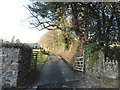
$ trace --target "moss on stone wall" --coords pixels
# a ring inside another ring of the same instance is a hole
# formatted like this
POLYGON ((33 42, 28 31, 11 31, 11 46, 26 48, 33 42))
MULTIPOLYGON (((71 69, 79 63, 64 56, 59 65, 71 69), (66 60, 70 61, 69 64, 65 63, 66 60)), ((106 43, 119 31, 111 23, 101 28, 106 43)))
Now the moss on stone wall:
MULTIPOLYGON (((114 79, 118 77, 118 72, 119 68, 118 70, 119 63, 120 51, 120 47, 110 48, 109 55, 108 53, 109 57, 108 55, 107 60, 105 60, 105 56, 101 46, 100 46, 96 44, 90 44, 84 47, 85 54, 84 52, 85 62, 86 75, 90 76, 88 75, 92 76, 97 79, 101 79, 102 81, 102 83, 111 85, 112 83, 113 82, 108 83, 108 81, 104 81, 104 78, 110 78, 114 79)), ((105 79, 108 80, 110 79, 105 79)))

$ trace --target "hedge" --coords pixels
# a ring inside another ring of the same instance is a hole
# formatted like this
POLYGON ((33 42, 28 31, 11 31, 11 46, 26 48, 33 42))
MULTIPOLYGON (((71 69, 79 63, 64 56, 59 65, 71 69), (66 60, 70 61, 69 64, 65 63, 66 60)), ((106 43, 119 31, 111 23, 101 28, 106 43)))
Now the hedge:
POLYGON ((2 43, 1 45, 2 47, 11 48, 17 48, 24 49, 31 50, 32 47, 26 44, 20 43, 2 43))

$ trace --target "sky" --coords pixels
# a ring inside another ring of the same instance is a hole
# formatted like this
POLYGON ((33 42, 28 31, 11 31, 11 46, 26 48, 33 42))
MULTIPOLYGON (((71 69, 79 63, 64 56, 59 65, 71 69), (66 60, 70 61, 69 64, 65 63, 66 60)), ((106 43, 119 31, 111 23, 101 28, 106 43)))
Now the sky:
POLYGON ((0 39, 3 39, 7 41, 11 41, 12 37, 15 36, 15 39, 19 39, 22 43, 34 43, 39 41, 40 37, 46 33, 48 31, 46 30, 38 31, 38 30, 34 28, 35 29, 30 29, 30 26, 28 22, 28 18, 30 15, 29 11, 23 6, 25 6, 31 2, 28 0, 1 0, 0 3, 0 14, 1 12, 0 17, 0 39))

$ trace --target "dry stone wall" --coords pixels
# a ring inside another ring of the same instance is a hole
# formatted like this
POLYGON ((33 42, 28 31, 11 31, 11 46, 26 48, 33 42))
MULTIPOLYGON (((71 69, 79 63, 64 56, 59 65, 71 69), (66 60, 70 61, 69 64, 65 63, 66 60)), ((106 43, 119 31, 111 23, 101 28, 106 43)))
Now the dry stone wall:
POLYGON ((85 64, 86 68, 86 73, 89 75, 93 75, 99 77, 104 76, 102 77, 116 78, 118 77, 118 64, 117 60, 113 60, 109 61, 111 60, 107 61, 109 60, 105 61, 104 59, 104 55, 102 51, 100 51, 99 54, 99 59, 97 60, 96 61, 91 68, 90 66, 87 62, 88 60, 89 62, 89 57, 87 61, 86 59, 86 65, 85 64))
POLYGON ((1 54, 0 59, 0 77, 1 83, 0 81, 0 86, 5 87, 15 87, 19 85, 27 76, 29 72, 30 68, 30 64, 32 52, 32 49, 30 50, 25 49, 21 48, 8 48, 2 47, 1 49, 0 47, 1 52, 0 50, 0 56, 1 54))
MULTIPOLYGON (((1 90, 2 86, 2 57, 0 56, 0 90, 1 90)), ((0 55, 3 55, 2 54, 2 49, 0 47, 0 55)))
POLYGON ((18 62, 18 58, 20 49, 10 48, 2 48, 2 56, 3 54, 2 59, 2 86, 7 87, 12 86, 16 86, 17 84, 18 70, 18 64, 19 66, 18 62))
POLYGON ((19 56, 18 55, 19 62, 18 60, 19 65, 18 70, 19 70, 18 74, 18 78, 17 81, 18 79, 18 84, 21 84, 21 82, 24 82, 25 78, 26 78, 30 71, 31 62, 32 54, 32 49, 30 50, 20 49, 19 56))

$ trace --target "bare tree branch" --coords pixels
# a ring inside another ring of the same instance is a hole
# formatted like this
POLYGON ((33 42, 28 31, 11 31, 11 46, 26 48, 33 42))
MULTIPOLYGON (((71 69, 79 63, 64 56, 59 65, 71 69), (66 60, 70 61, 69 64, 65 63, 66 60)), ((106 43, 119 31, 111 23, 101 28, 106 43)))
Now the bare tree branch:
MULTIPOLYGON (((32 16, 31 16, 27 19, 34 18, 37 20, 37 23, 35 22, 36 23, 32 22, 29 21, 30 25, 35 26, 31 28, 37 28, 39 31, 44 29, 53 30, 59 29, 63 31, 64 31, 59 25, 55 24, 53 24, 53 23, 49 21, 45 21, 41 22, 38 17, 39 16, 34 15, 33 13, 28 7, 24 6, 30 13, 32 16), (40 29, 39 27, 41 27, 39 26, 44 27, 40 29)), ((64 13, 66 9, 67 8, 65 8, 64 13)))

